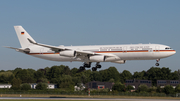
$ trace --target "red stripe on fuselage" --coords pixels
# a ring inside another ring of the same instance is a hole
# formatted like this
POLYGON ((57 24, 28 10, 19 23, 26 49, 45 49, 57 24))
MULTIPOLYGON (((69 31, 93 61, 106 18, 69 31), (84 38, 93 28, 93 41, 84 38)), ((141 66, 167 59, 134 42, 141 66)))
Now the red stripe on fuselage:
MULTIPOLYGON (((95 53, 133 53, 131 52, 135 53, 138 52, 136 53, 143 52, 150 52, 147 50, 128 50, 126 51, 95 51, 95 53)), ((53 54, 60 54, 58 53, 28 53, 28 55, 38 55, 42 54, 46 55, 53 54)), ((177 52, 174 50, 153 50, 153 52, 177 52)))

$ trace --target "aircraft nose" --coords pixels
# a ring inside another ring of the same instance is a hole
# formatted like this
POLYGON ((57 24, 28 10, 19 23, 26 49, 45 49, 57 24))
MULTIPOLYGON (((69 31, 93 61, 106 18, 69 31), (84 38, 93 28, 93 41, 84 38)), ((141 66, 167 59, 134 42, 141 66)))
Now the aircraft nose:
POLYGON ((174 55, 176 52, 175 50, 171 50, 167 53, 166 54, 167 57, 174 55))
POLYGON ((174 49, 171 53, 171 55, 174 55, 176 52, 174 49))
POLYGON ((174 49, 173 56, 176 52, 174 49))

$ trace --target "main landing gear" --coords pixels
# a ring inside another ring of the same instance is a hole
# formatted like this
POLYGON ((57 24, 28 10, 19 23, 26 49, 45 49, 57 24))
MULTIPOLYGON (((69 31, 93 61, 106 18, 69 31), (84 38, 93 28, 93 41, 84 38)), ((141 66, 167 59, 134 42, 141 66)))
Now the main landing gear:
MULTIPOLYGON (((91 66, 91 62, 87 63, 84 63, 83 66, 80 66, 79 69, 80 70, 82 71, 86 69, 84 68, 90 68, 91 66)), ((96 71, 98 69, 96 68, 101 68, 101 66, 99 62, 97 62, 95 66, 96 67, 92 67, 92 71, 96 71)))
POLYGON ((160 60, 161 59, 157 59, 156 62, 158 62, 154 65, 159 66, 159 63, 158 63, 160 60))
POLYGON ((79 70, 85 70, 85 67, 88 68, 92 67, 91 66, 91 62, 87 63, 84 63, 83 66, 81 66, 80 65, 79 70))
POLYGON ((96 71, 98 69, 96 68, 101 68, 101 64, 100 66, 99 62, 97 62, 95 67, 92 67, 92 71, 96 71))

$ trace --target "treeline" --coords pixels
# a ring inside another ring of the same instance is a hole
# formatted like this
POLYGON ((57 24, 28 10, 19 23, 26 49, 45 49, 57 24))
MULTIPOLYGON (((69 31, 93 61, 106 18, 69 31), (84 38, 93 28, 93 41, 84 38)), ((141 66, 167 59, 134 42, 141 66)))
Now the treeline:
POLYGON ((70 69, 68 66, 60 65, 61 66, 57 66, 47 67, 43 69, 38 69, 37 71, 33 69, 28 69, 16 68, 13 70, 6 70, 8 71, 1 70, 0 73, 0 83, 3 84, 12 84, 13 79, 18 79, 21 84, 26 83, 52 83, 57 84, 57 87, 60 88, 65 89, 74 90, 74 86, 80 83, 82 83, 84 84, 90 81, 97 81, 108 82, 112 82, 117 83, 115 82, 120 82, 123 84, 124 84, 126 79, 131 79, 148 80, 152 80, 152 85, 155 86, 156 86, 157 83, 155 82, 158 80, 178 80, 179 78, 178 73, 177 71, 171 72, 171 70, 170 69, 165 67, 161 68, 157 67, 152 67, 148 70, 147 71, 135 72, 133 74, 127 70, 121 71, 123 72, 118 72, 116 68, 114 67, 109 67, 108 69, 97 71, 93 71, 89 70, 79 71, 79 69, 75 68, 70 69))

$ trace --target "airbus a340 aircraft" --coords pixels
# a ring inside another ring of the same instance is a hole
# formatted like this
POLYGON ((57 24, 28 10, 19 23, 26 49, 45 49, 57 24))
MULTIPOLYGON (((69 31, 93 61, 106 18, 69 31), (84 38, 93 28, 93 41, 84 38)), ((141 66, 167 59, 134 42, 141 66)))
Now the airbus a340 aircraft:
POLYGON ((155 65, 160 66, 158 62, 161 58, 165 58, 170 56, 176 53, 176 51, 172 49, 168 46, 159 44, 139 44, 119 45, 105 45, 85 46, 62 46, 64 45, 58 46, 54 46, 37 43, 26 31, 22 26, 14 26, 16 32, 22 48, 20 48, 6 47, 9 48, 14 49, 19 52, 25 53, 25 54, 44 59, 48 60, 57 61, 77 61, 84 62, 83 66, 80 66, 80 69, 84 71, 85 67, 90 68, 92 62, 96 62, 96 63, 95 67, 92 67, 92 70, 96 72, 97 68, 101 68, 100 62, 111 62, 116 63, 123 64, 128 60, 155 60, 157 61, 155 65))

